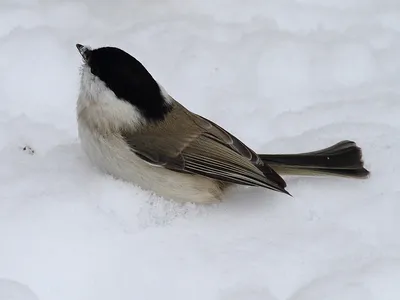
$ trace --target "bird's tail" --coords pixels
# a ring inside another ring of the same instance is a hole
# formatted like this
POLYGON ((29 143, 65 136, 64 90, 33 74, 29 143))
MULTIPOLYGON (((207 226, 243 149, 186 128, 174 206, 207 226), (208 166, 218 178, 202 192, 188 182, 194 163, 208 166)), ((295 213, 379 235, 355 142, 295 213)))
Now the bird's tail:
POLYGON ((258 156, 279 174, 298 175, 332 175, 356 178, 365 178, 369 176, 370 172, 366 169, 365 170, 362 155, 362 150, 352 141, 342 141, 332 146, 318 151, 295 154, 262 154, 258 156))

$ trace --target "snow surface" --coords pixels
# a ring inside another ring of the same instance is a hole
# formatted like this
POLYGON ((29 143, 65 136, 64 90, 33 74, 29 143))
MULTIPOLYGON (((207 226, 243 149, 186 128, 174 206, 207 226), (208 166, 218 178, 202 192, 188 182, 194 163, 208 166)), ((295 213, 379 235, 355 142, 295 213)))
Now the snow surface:
POLYGON ((37 299, 26 292, 28 288, 41 300, 171 299, 178 300, 400 300, 400 175, 400 2, 396 0, 207 0, 120 1, 0 0, 0 279, 0 293, 20 293, 18 300, 37 299), (294 198, 261 189, 238 189, 228 195, 223 203, 211 206, 181 205, 161 199, 138 187, 104 175, 91 166, 79 147, 75 116, 81 58, 74 43, 119 46, 137 57, 173 96, 192 110, 216 121, 259 152, 292 152, 318 149, 344 139, 355 139, 364 150, 366 166, 373 172, 369 180, 287 177, 288 187, 294 198))
POLYGON ((3 300, 38 300, 37 296, 26 286, 18 282, 11 280, 5 279, 1 279, 0 277, 0 299, 3 300))

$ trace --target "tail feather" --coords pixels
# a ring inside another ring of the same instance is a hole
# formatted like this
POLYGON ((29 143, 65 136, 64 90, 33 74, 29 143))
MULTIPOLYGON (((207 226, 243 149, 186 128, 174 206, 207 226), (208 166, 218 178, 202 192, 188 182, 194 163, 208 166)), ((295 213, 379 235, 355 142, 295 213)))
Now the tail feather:
POLYGON ((364 178, 368 177, 370 173, 364 166, 362 155, 362 150, 352 141, 344 140, 330 147, 316 151, 296 154, 262 154, 258 156, 262 159, 262 161, 274 169, 277 173, 282 174, 313 175, 319 175, 324 174, 331 175, 344 176, 356 178, 364 178))

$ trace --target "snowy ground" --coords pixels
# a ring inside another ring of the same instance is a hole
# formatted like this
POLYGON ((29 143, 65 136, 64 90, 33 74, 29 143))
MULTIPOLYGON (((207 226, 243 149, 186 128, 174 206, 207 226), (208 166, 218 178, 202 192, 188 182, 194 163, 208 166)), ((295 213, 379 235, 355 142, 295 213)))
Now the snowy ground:
POLYGON ((173 0, 111 1, 1 0, 0 13, 0 299, 41 300, 173 299, 182 300, 398 300, 400 296, 400 174, 400 2, 395 0, 231 0, 205 1, 173 0), (190 109, 218 122, 259 152, 291 152, 318 149, 343 139, 354 139, 363 147, 366 165, 372 172, 372 177, 365 181, 324 178, 286 178, 293 198, 260 189, 239 189, 228 196, 223 204, 212 206, 178 205, 156 197, 149 192, 101 174, 90 165, 80 149, 76 130, 75 113, 80 57, 75 47, 76 42, 93 46, 113 45, 121 47, 141 60, 170 93, 190 109))

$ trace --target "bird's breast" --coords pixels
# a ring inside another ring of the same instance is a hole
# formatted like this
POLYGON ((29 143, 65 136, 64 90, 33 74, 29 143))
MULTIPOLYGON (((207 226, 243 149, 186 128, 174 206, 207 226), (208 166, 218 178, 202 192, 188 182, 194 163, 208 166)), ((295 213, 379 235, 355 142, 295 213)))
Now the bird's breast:
POLYGON ((115 133, 111 133, 105 135, 97 131, 84 120, 78 118, 78 130, 82 148, 92 163, 102 171, 115 177, 135 184, 146 190, 154 192, 158 195, 166 198, 180 202, 212 203, 220 201, 223 191, 220 183, 212 179, 203 176, 180 173, 163 168, 163 167, 151 165, 140 158, 131 150, 122 137, 115 133))

